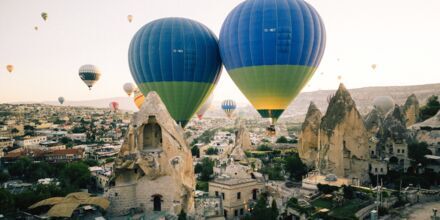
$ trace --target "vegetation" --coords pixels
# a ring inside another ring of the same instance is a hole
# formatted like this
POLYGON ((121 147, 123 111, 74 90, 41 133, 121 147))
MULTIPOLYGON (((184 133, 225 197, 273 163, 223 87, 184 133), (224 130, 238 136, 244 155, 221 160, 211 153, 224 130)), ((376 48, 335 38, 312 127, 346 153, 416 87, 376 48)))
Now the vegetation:
POLYGON ((276 141, 276 143, 284 143, 293 144, 299 142, 296 140, 289 140, 284 136, 280 136, 276 141))
POLYGON ((438 99, 438 96, 434 95, 430 97, 429 97, 426 105, 420 108, 420 110, 419 117, 421 121, 423 121, 432 117, 439 111, 440 107, 440 103, 438 99))
POLYGON ((203 158, 201 164, 202 168, 200 172, 200 176, 199 179, 203 181, 208 181, 211 179, 211 175, 215 172, 213 172, 214 163, 215 162, 208 158, 203 158))
POLYGON ((206 192, 210 191, 209 190, 209 183, 207 181, 203 181, 199 180, 196 183, 196 190, 200 190, 206 192))
POLYGON ((218 155, 219 151, 217 148, 210 147, 206 150, 206 154, 209 155, 218 155))
POLYGON ((278 211, 275 200, 274 199, 270 207, 268 207, 267 196, 268 195, 262 194, 261 194, 255 206, 251 215, 248 219, 257 220, 276 220, 278 216, 278 211))
POLYGON ((307 174, 307 167, 301 160, 298 154, 296 153, 295 153, 288 156, 284 159, 285 161, 285 166, 286 172, 288 172, 290 174, 291 178, 295 179, 297 181, 301 181, 303 176, 306 174, 307 174))
POLYGON ((199 146, 194 145, 191 149, 192 156, 199 158, 200 156, 200 151, 198 147, 199 146))
POLYGON ((257 151, 272 151, 272 148, 267 145, 263 144, 257 147, 257 151))
POLYGON ((336 186, 332 186, 327 184, 319 184, 317 185, 319 192, 320 192, 324 194, 330 194, 339 189, 340 188, 336 186))
POLYGON ((201 135, 193 140, 193 143, 202 143, 206 144, 210 143, 214 136, 217 130, 215 129, 211 130, 208 130, 204 131, 201 135))
POLYGON ((419 142, 413 142, 408 145, 408 154, 409 158, 413 159, 412 163, 415 165, 419 164, 420 163, 425 165, 427 162, 427 158, 426 160, 425 155, 429 154, 433 154, 432 153, 428 148, 428 144, 426 142, 422 142, 418 143, 419 142))

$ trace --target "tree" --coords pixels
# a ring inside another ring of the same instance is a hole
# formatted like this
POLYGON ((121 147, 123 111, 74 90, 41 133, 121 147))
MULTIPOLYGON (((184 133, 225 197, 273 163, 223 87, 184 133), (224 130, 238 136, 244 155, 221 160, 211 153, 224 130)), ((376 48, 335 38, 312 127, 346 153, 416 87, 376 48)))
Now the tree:
POLYGON ((419 164, 417 163, 426 164, 427 160, 424 155, 428 155, 433 153, 428 149, 428 144, 425 142, 413 142, 408 145, 408 157, 414 160, 413 164, 419 164))
POLYGON ((339 188, 335 186, 333 186, 326 184, 320 184, 318 183, 317 187, 320 192, 324 194, 331 194, 333 192, 338 190, 339 188))
POLYGON ((16 128, 12 128, 14 129, 11 129, 11 133, 14 134, 20 133, 18 132, 20 131, 16 128))
POLYGON ((420 110, 419 117, 421 121, 425 121, 425 120, 430 118, 437 114, 440 108, 440 103, 438 100, 438 96, 434 95, 430 97, 429 97, 426 105, 420 108, 420 110))
POLYGON ((7 214, 11 213, 15 211, 15 202, 13 194, 11 194, 8 190, 0 188, 0 209, 2 214, 7 214))
POLYGON ((21 157, 14 163, 8 167, 8 170, 11 175, 17 177, 24 177, 29 169, 32 163, 32 161, 30 158, 26 157, 21 157))
POLYGON ((186 214, 183 210, 183 208, 178 216, 178 220, 186 220, 187 219, 187 215, 186 214))
POLYGON ((264 144, 262 145, 261 145, 257 147, 257 151, 272 151, 272 148, 264 144))
POLYGON ((203 158, 201 163, 202 169, 200 173, 200 180, 205 181, 209 181, 211 179, 211 175, 215 172, 213 172, 214 163, 215 162, 208 158, 203 158))
POLYGON ((276 143, 288 143, 288 141, 286 137, 284 136, 280 136, 276 141, 276 143))
POLYGON ((192 156, 196 156, 194 157, 199 158, 200 156, 200 151, 198 147, 199 146, 194 145, 191 149, 192 156))
POLYGON ((253 210, 251 219, 256 220, 276 220, 278 215, 278 210, 276 207, 276 202, 273 201, 271 207, 267 207, 267 195, 263 194, 261 194, 253 210))
POLYGON ((2 183, 8 181, 10 177, 8 173, 0 171, 0 183, 2 183))
MULTIPOLYGON (((99 165, 99 161, 92 159, 86 159, 88 160, 84 160, 83 162, 90 167, 97 166, 99 165)), ((109 159, 111 158, 106 158, 109 159)))
POLYGON ((90 172, 87 165, 81 162, 72 162, 74 163, 66 164, 66 165, 64 169, 62 170, 60 179, 64 186, 68 187, 72 187, 73 189, 77 189, 86 188, 90 180, 91 176, 90 172))
POLYGON ((287 172, 289 172, 291 177, 298 181, 302 180, 302 178, 307 172, 307 168, 300 159, 298 154, 294 154, 287 156, 285 159, 285 168, 287 172))
POLYGON ((217 148, 210 147, 206 150, 206 154, 209 155, 218 155, 218 151, 219 152, 217 148))
POLYGON ((343 194, 345 199, 350 200, 354 198, 354 191, 353 187, 349 186, 345 186, 344 184, 343 189, 343 194))
POLYGON ((197 173, 201 173, 203 169, 203 168, 202 164, 198 163, 196 164, 194 169, 195 169, 194 171, 197 175, 197 173))
POLYGON ((276 201, 274 198, 272 201, 271 207, 272 215, 272 219, 277 219, 277 218, 279 214, 279 212, 277 206, 276 201))

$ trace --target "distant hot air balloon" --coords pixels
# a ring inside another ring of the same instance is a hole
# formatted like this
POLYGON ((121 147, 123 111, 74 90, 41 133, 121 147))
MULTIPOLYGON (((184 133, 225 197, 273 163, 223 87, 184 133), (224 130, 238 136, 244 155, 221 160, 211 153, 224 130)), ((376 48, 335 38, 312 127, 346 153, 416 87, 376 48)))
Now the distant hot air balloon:
POLYGON ((196 114, 199 120, 201 120, 206 111, 208 110, 211 105, 213 99, 213 95, 210 95, 209 97, 203 104, 199 109, 196 114))
POLYGON ((392 109, 393 109, 394 105, 394 100, 389 96, 378 96, 380 97, 376 97, 373 101, 373 104, 375 108, 379 110, 382 114, 386 114, 387 113, 392 109))
POLYGON ((372 64, 371 67, 374 71, 375 70, 377 66, 376 64, 372 64))
POLYGON ((95 66, 93 65, 88 64, 81 66, 79 70, 79 75, 80 77, 89 88, 90 90, 94 84, 100 79, 101 73, 99 69, 95 66))
POLYGON ((156 91, 161 98, 173 118, 183 127, 185 126, 203 102, 211 93, 219 78, 221 70, 221 59, 216 36, 204 25, 196 21, 184 18, 163 18, 151 22, 142 27, 135 35, 131 42, 129 50, 129 64, 132 75, 139 89, 146 95, 151 91, 156 91))
POLYGON ((133 19, 133 15, 128 15, 127 18, 130 23, 131 23, 133 19))
POLYGON ((342 80, 342 76, 340 75, 337 76, 338 81, 341 81, 342 80))
POLYGON ((6 66, 7 71, 10 73, 12 73, 13 69, 14 71, 14 66, 10 64, 6 66))
POLYGON ((312 77, 318 66, 323 55, 326 41, 326 35, 324 25, 316 10, 309 4, 303 0, 246 0, 233 9, 226 18, 221 29, 219 44, 223 62, 231 78, 263 118, 271 118, 273 124, 312 77))
POLYGON ((112 111, 117 111, 119 108, 119 103, 115 101, 111 101, 113 102, 110 102, 109 106, 112 111))
POLYGON ((42 12, 41 14, 41 18, 42 17, 44 21, 47 21, 48 15, 46 12, 42 12))
POLYGON ((226 100, 224 100, 221 105, 222 110, 224 111, 229 118, 231 118, 232 115, 236 108, 236 104, 234 100, 228 99, 226 100))
POLYGON ((127 94, 128 96, 132 96, 131 95, 135 89, 135 85, 132 83, 126 83, 123 85, 123 89, 127 94))
POLYGON ((135 105, 136 105, 139 110, 144 102, 145 98, 145 97, 138 89, 135 89, 134 94, 134 99, 135 105))
POLYGON ((65 100, 64 97, 59 97, 58 100, 60 104, 63 104, 65 100))
POLYGON ((38 31, 38 26, 34 26, 34 30, 37 31, 38 31))

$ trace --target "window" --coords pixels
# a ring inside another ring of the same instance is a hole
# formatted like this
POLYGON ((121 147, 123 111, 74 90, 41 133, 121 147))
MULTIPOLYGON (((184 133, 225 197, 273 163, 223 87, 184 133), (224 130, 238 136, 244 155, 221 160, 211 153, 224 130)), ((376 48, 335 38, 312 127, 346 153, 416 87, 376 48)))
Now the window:
POLYGON ((225 199, 225 193, 222 192, 221 194, 223 199, 224 201, 225 199))
POLYGON ((257 200, 257 195, 258 189, 253 189, 252 192, 252 198, 253 200, 257 200))
POLYGON ((234 210, 234 216, 238 216, 238 210, 234 210))
POLYGON ((218 197, 219 196, 219 192, 217 191, 215 191, 215 196, 218 197))
POLYGON ((400 149, 397 149, 397 153, 400 153, 400 149))
POLYGON ((238 192, 237 195, 237 199, 240 200, 241 198, 241 192, 238 192))
POLYGON ((226 209, 225 211, 224 209, 224 217, 227 218, 227 214, 228 214, 226 209))
POLYGON ((404 149, 401 150, 402 154, 406 151, 404 149))
POLYGON ((244 215, 244 209, 242 207, 240 210, 240 215, 244 215))
POLYGON ((375 168, 375 172, 379 171, 377 170, 379 169, 375 168))
POLYGON ((380 171, 383 172, 383 168, 380 168, 380 171))

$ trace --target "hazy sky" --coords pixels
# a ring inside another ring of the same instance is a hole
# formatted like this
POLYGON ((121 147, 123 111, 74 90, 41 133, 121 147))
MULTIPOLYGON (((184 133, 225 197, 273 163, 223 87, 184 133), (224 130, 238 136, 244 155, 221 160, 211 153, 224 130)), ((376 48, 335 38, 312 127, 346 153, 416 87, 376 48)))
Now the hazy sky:
MULTIPOLYGON (((218 35, 223 21, 227 15, 242 0, 51 0, 0 0, 0 102, 33 101, 55 100, 60 95, 69 100, 84 100, 123 96, 122 86, 123 82, 133 82, 128 66, 127 53, 130 40, 136 31, 147 22, 164 17, 185 17, 200 21, 209 27, 218 35), (78 67, 88 63, 96 65, 104 72, 101 79, 90 92, 78 76, 78 67), (12 75, 5 68, 7 64, 12 64, 16 67, 12 75), (47 12, 49 16, 46 23, 40 17, 41 12, 47 12), (127 14, 132 14, 135 20, 130 24, 127 20, 127 14), (35 31, 33 26, 38 26, 39 30, 35 31)), ((337 76, 342 75, 343 81, 348 88, 371 86, 404 85, 434 83, 440 83, 439 61, 440 41, 440 0, 307 0, 317 9, 324 21, 327 31, 327 47, 321 65, 313 78, 303 91, 311 91, 321 89, 336 89, 338 84, 337 76), (372 63, 377 63, 378 67, 374 73, 370 67, 372 63)), ((215 91, 216 99, 233 98, 242 102, 245 98, 233 83, 224 69, 221 78, 215 91)))

